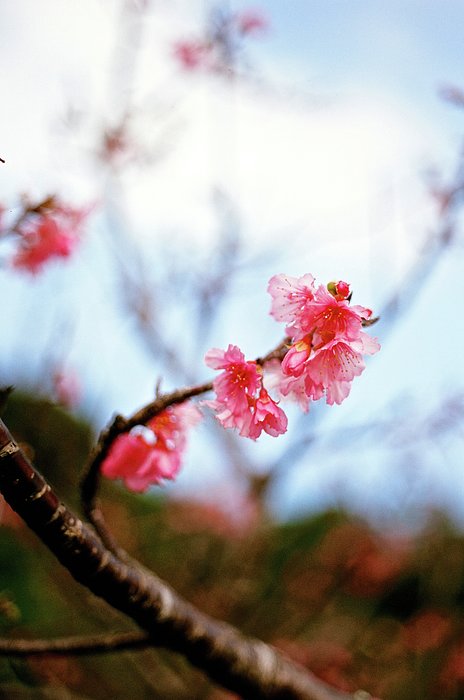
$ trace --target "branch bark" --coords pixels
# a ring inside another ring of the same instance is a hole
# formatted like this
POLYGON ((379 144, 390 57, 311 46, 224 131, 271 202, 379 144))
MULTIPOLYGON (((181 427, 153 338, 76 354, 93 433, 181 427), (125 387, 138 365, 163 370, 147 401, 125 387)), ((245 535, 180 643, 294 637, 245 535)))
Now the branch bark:
POLYGON ((133 620, 150 635, 151 645, 164 647, 181 654, 203 671, 215 682, 245 698, 277 700, 347 700, 350 696, 332 689, 305 669, 291 662, 270 646, 258 640, 245 637, 229 624, 218 621, 202 613, 175 593, 171 588, 152 573, 134 564, 123 562, 108 550, 96 534, 60 501, 52 489, 27 459, 13 439, 4 423, 0 420, 0 490, 7 501, 67 569, 77 581, 133 620))

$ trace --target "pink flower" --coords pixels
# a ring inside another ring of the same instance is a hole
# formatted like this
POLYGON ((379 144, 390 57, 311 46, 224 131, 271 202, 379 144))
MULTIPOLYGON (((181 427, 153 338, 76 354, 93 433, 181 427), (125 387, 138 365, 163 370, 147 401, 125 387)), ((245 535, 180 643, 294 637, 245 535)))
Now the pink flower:
POLYGON ((200 68, 205 67, 209 62, 211 47, 207 42, 196 40, 183 40, 175 43, 173 49, 174 55, 180 63, 183 68, 191 71, 200 68))
POLYGON ((282 274, 271 277, 268 286, 268 291, 272 297, 271 314, 276 320, 286 322, 289 326, 289 332, 291 332, 293 324, 297 324, 307 307, 313 302, 315 290, 314 279, 312 275, 307 274, 298 279, 282 274))
POLYGON ((315 344, 323 344, 332 340, 338 336, 353 339, 357 338, 362 327, 362 320, 370 317, 372 313, 369 309, 359 306, 350 307, 345 294, 349 294, 349 287, 346 282, 332 283, 335 295, 331 293, 327 288, 321 285, 316 289, 312 275, 305 275, 299 279, 283 275, 276 275, 269 281, 268 290, 272 297, 271 314, 276 320, 288 323, 286 331, 294 338, 300 339, 308 333, 316 333, 315 344))
POLYGON ((184 403, 166 409, 149 421, 146 428, 141 427, 135 428, 129 433, 117 437, 101 467, 102 473, 107 477, 113 479, 122 479, 127 487, 132 491, 143 492, 151 485, 158 484, 164 479, 174 479, 181 467, 181 458, 186 446, 186 433, 188 428, 196 425, 201 418, 201 414, 196 407, 188 403, 184 403))
POLYGON ((327 343, 340 336, 348 340, 357 340, 362 330, 362 321, 369 318, 372 313, 369 309, 359 306, 350 307, 349 302, 344 299, 339 300, 331 294, 322 284, 316 291, 314 302, 306 308, 300 319, 301 331, 312 329, 313 333, 313 342, 315 346, 327 343))
POLYGON ((264 14, 256 10, 244 10, 236 15, 235 19, 239 32, 244 35, 261 33, 268 28, 268 22, 264 14))
POLYGON ((61 229, 53 219, 47 217, 40 220, 35 227, 29 229, 23 236, 20 246, 13 259, 12 264, 15 268, 25 270, 33 274, 37 274, 49 259, 55 257, 68 257, 71 253, 78 240, 61 229))
POLYGON ((286 375, 290 375, 294 377, 298 377, 303 373, 305 365, 310 355, 312 346, 310 338, 297 341, 289 350, 286 354, 282 362, 282 370, 286 375))
POLYGON ((258 437, 262 430, 271 436, 275 437, 286 432, 288 423, 287 418, 284 412, 272 399, 269 395, 266 389, 262 388, 257 399, 254 401, 253 420, 253 425, 259 429, 258 437))
POLYGON ((380 348, 378 342, 363 332, 363 321, 369 318, 373 312, 363 306, 350 306, 351 295, 349 286, 345 281, 334 282, 316 288, 311 274, 298 279, 278 274, 270 279, 268 290, 272 298, 271 313, 276 319, 287 323, 287 332, 291 335, 292 343, 281 364, 282 377, 279 386, 280 394, 297 401, 304 410, 308 410, 310 400, 319 400, 325 393, 327 404, 340 403, 348 396, 353 378, 360 375, 365 367, 363 355, 376 353, 380 348))
POLYGON ((17 269, 21 269, 36 275, 51 258, 65 258, 70 256, 79 241, 79 230, 89 213, 89 209, 78 209, 69 207, 51 198, 48 203, 28 213, 24 221, 19 227, 20 240, 19 247, 12 261, 12 266, 17 269))
POLYGON ((246 361, 244 355, 237 346, 229 345, 227 350, 211 349, 205 355, 205 364, 214 369, 225 369, 214 381, 213 386, 218 400, 230 414, 240 420, 241 416, 249 409, 248 399, 254 395, 261 385, 261 375, 255 362, 246 361))
POLYGON ((319 392, 321 387, 325 389, 327 403, 331 405, 335 403, 340 404, 349 393, 352 379, 361 374, 365 367, 362 354, 355 351, 347 342, 334 340, 325 347, 316 352, 306 368, 306 385, 308 393, 319 392))
POLYGON ((287 421, 285 414, 271 398, 262 383, 262 370, 254 361, 245 361, 245 357, 237 346, 229 345, 227 350, 212 349, 205 354, 205 363, 211 368, 225 370, 213 381, 213 388, 216 393, 216 400, 202 402, 215 411, 217 420, 226 428, 236 428, 242 436, 257 439, 263 430, 271 435, 276 436, 286 431, 287 421))
POLYGON ((266 364, 265 369, 265 380, 266 386, 272 387, 279 397, 283 397, 288 399, 297 403, 303 412, 307 413, 309 409, 310 397, 306 394, 305 377, 301 376, 297 378, 283 374, 281 363, 279 360, 275 359, 266 364))

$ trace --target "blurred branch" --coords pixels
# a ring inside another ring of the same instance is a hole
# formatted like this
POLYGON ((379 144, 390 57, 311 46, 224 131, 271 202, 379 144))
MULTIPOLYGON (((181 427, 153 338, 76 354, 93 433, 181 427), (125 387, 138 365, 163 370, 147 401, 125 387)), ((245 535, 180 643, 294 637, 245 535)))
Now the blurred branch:
POLYGON ((431 193, 438 203, 438 219, 435 229, 426 237, 418 257, 411 266, 401 282, 386 303, 380 313, 384 329, 391 327, 419 296, 439 262, 443 253, 457 240, 457 215, 464 198, 464 153, 461 149, 454 174, 448 185, 434 186, 431 193))
POLYGON ((219 219, 217 235, 217 242, 206 269, 202 268, 192 292, 198 298, 197 325, 197 347, 204 343, 214 322, 221 310, 221 304, 229 291, 233 278, 242 265, 239 258, 241 251, 240 220, 235 206, 225 192, 217 188, 214 192, 213 200, 219 219))
POLYGON ((274 649, 261 641, 244 637, 231 625, 214 619, 202 613, 175 593, 170 587, 154 575, 141 567, 123 562, 111 553, 89 527, 61 502, 50 486, 33 467, 13 439, 4 423, 0 420, 0 490, 9 504, 25 521, 76 580, 112 606, 132 619, 150 635, 153 645, 162 646, 182 654, 194 665, 202 670, 215 682, 244 697, 259 699, 314 700, 347 700, 350 696, 332 689, 309 672, 288 660, 274 649))
POLYGON ((152 644, 152 640, 148 634, 143 632, 122 632, 99 635, 93 635, 56 638, 58 639, 37 639, 33 640, 23 639, 0 639, 0 656, 22 656, 55 654, 64 655, 79 655, 101 653, 107 653, 119 651, 141 649, 152 644))

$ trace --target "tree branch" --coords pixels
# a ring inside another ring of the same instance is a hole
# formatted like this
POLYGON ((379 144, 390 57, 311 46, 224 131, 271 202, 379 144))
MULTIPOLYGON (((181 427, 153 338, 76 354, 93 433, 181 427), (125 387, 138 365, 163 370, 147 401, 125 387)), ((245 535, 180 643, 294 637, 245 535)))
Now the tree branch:
POLYGON ((0 656, 13 656, 20 657, 34 655, 46 655, 50 654, 67 655, 80 655, 142 649, 153 644, 151 638, 147 633, 138 631, 93 635, 32 640, 22 639, 0 639, 0 656))
POLYGON ((127 615, 149 634, 153 645, 162 646, 185 656, 189 661, 207 674, 213 681, 246 698, 277 700, 347 700, 350 696, 332 689, 303 668, 291 662, 273 648, 258 640, 246 638, 230 625, 207 616, 180 597, 166 584, 153 574, 135 565, 121 561, 108 550, 94 532, 60 501, 51 488, 34 468, 14 441, 4 423, 0 420, 0 490, 11 507, 19 514, 75 579, 113 607, 127 615))
MULTIPOLYGON (((80 483, 81 500, 84 513, 94 526, 105 545, 111 552, 124 561, 128 561, 129 557, 123 548, 121 548, 107 526, 97 498, 100 476, 100 467, 107 455, 114 440, 120 435, 128 432, 135 426, 144 425, 162 411, 170 406, 181 403, 189 399, 212 390, 213 386, 212 381, 203 384, 178 390, 160 396, 127 419, 120 415, 116 415, 109 427, 100 434, 97 444, 91 454, 80 483)), ((261 367, 271 360, 277 358, 282 360, 287 351, 289 338, 285 338, 280 344, 266 355, 255 360, 261 367)))

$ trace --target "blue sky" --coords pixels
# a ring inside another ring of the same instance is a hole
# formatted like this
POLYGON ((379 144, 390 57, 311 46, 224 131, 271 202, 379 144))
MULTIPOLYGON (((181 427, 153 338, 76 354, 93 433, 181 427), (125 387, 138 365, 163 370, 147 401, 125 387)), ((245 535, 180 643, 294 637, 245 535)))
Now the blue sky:
MULTIPOLYGON (((437 225, 436 208, 428 194, 424 174, 431 166, 450 176, 464 132, 464 114, 438 98, 441 85, 464 86, 464 5, 457 1, 336 1, 270 0, 262 5, 272 21, 269 34, 249 45, 249 60, 261 80, 258 89, 239 83, 230 85, 208 76, 185 76, 172 61, 172 41, 199 32, 211 3, 195 0, 173 0, 169 3, 152 3, 144 25, 145 45, 139 56, 134 101, 151 97, 156 109, 140 116, 133 129, 137 140, 170 145, 154 167, 128 169, 119 184, 124 195, 121 205, 128 230, 162 289, 163 271, 160 257, 166 253, 207 268, 216 241, 218 218, 212 193, 219 190, 231 201, 240 222, 246 257, 260 262, 237 276, 233 299, 225 306, 208 342, 219 347, 237 341, 251 358, 278 342, 281 331, 268 316, 267 279, 278 271, 296 275, 310 271, 322 282, 337 276, 352 281, 356 302, 380 309, 416 257, 427 234, 437 225)), ((94 159, 101 129, 115 121, 119 107, 119 76, 111 75, 121 2, 89 0, 65 8, 59 0, 0 2, 0 16, 5 38, 0 47, 0 90, 5 97, 0 116, 1 155, 8 161, 0 170, 0 198, 11 208, 22 191, 40 197, 55 191, 78 202, 108 196, 108 177, 94 159), (78 128, 65 128, 62 117, 70 105, 83 117, 78 128)), ((53 353, 82 374, 86 408, 101 426, 115 410, 128 413, 150 398, 160 369, 136 338, 133 321, 117 305, 114 273, 108 260, 108 199, 105 210, 99 209, 75 259, 62 266, 52 266, 40 279, 30 280, 3 268, 0 274, 4 334, 0 364, 5 381, 15 381, 15 373, 39 378, 52 341, 53 353)), ((461 308, 462 241, 442 261, 402 320, 387 334, 380 321, 377 331, 384 345, 341 408, 318 410, 326 433, 392 414, 395 406, 410 406, 411 425, 449 393, 464 391, 460 362, 463 333, 461 308)), ((342 499, 344 491, 360 509, 375 512, 384 497, 392 514, 400 512, 409 487, 402 482, 404 451, 378 450, 379 438, 347 444, 348 455, 361 451, 372 468, 349 466, 325 437, 311 462, 298 464, 275 505, 280 512, 342 499), (385 485, 391 482, 401 494, 394 510, 385 485), (322 458, 325 467, 317 472, 313 464, 322 458)), ((464 492, 459 440, 453 454, 437 454, 421 444, 418 449, 429 455, 416 506, 428 492, 435 492, 458 513, 464 506, 455 494, 464 492), (441 475, 453 460, 457 467, 446 476, 450 489, 444 489, 441 475)), ((204 463, 205 473, 195 467, 205 437, 201 430, 178 488, 201 488, 205 478, 218 481, 222 476, 217 455, 204 463)), ((170 333, 188 334, 189 300, 180 295, 170 323, 170 333)), ((280 449, 272 439, 248 447, 251 455, 262 465, 280 449)), ((194 366, 200 380, 208 376, 199 357, 194 366)), ((246 7, 237 1, 222 6, 246 7)))

